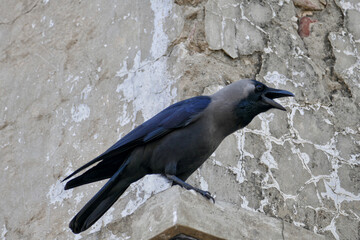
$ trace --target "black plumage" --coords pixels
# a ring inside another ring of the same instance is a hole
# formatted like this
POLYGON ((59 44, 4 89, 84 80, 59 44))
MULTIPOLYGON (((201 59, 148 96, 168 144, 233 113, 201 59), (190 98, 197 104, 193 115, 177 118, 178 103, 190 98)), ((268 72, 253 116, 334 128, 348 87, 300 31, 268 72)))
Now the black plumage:
POLYGON ((211 96, 200 96, 192 98, 173 104, 133 130, 96 158, 81 167, 63 180, 69 179, 81 171, 96 163, 99 163, 81 175, 67 182, 65 189, 73 188, 85 184, 109 178, 110 179, 101 189, 80 211, 70 222, 70 227, 75 234, 87 229, 93 224, 108 210, 127 188, 131 184, 147 174, 162 174, 169 179, 187 189, 193 189, 209 199, 213 199, 210 193, 196 188, 184 182, 215 150, 224 138, 235 131, 245 126, 258 114, 273 108, 285 110, 282 106, 273 100, 275 98, 293 96, 293 94, 287 91, 270 88, 258 81, 245 79, 231 84, 211 96))

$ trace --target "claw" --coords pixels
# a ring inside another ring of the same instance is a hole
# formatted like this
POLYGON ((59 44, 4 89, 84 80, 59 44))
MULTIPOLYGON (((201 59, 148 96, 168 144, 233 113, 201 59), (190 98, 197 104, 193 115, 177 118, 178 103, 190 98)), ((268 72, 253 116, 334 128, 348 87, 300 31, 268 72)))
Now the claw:
POLYGON ((173 185, 174 183, 178 184, 188 190, 194 190, 199 193, 203 196, 208 199, 211 199, 215 204, 215 200, 214 197, 212 197, 210 192, 199 189, 194 187, 180 179, 174 175, 168 174, 164 175, 169 179, 173 181, 173 185))
POLYGON ((211 199, 215 205, 215 201, 214 197, 212 197, 211 193, 209 191, 205 191, 198 189, 199 191, 198 192, 203 196, 209 200, 211 199))

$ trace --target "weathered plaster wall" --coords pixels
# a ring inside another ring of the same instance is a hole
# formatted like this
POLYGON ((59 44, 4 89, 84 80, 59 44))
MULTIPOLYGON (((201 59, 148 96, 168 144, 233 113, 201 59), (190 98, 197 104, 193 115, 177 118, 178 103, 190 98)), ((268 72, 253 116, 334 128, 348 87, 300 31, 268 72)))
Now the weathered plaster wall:
MULTIPOLYGON (((80 239, 97 231, 110 222, 130 214, 151 195, 168 187, 170 183, 160 178, 149 177, 131 186, 129 190, 92 229, 80 235, 73 235, 67 227, 70 219, 104 183, 99 183, 64 192, 59 180, 106 149, 120 137, 170 104, 188 97, 212 93, 228 83, 243 78, 255 78, 269 85, 295 92, 296 98, 281 101, 289 109, 287 113, 273 111, 260 115, 246 128, 228 137, 208 161, 188 181, 210 192, 219 200, 229 202, 243 208, 275 217, 324 235, 329 239, 360 239, 360 36, 360 2, 355 0, 267 1, 224 0, 130 1, 60 1, 44 0, 10 1, 2 0, 0 11, 0 132, 1 170, 0 239, 80 239)), ((128 239, 130 235, 108 235, 128 239)))

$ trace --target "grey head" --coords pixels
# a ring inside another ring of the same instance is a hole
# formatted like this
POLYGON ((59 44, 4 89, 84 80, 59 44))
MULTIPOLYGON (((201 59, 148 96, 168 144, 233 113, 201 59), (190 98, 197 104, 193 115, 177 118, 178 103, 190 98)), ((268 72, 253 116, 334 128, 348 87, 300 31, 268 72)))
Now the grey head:
POLYGON ((285 97, 294 97, 294 94, 288 91, 279 89, 271 88, 260 82, 252 79, 245 79, 243 80, 237 81, 227 86, 218 92, 213 95, 213 99, 220 99, 224 102, 227 101, 231 107, 234 114, 235 115, 238 128, 244 127, 251 122, 251 121, 256 115, 274 108, 279 110, 286 111, 284 107, 273 99, 285 97))

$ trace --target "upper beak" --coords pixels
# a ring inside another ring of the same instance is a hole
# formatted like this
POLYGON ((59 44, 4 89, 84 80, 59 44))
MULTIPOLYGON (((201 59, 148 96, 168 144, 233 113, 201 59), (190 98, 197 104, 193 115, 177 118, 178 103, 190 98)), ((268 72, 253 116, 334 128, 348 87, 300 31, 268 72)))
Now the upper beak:
POLYGON ((284 90, 271 88, 267 88, 263 94, 262 95, 262 101, 270 105, 274 108, 280 109, 281 110, 286 111, 286 109, 281 105, 273 100, 273 99, 277 98, 286 97, 294 97, 294 94, 288 91, 284 90))

